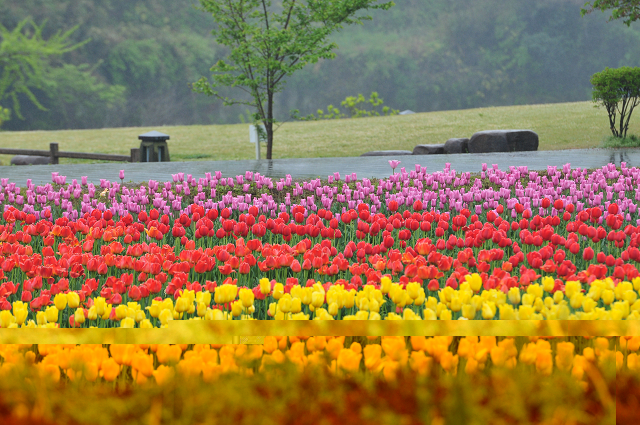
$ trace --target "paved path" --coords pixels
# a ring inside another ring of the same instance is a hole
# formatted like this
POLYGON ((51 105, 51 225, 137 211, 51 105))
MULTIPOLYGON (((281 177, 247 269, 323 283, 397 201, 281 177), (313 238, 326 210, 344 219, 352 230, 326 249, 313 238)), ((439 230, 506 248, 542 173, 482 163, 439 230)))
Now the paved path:
POLYGON ((393 158, 401 161, 399 168, 406 167, 407 171, 414 169, 416 163, 427 167, 428 172, 442 171, 446 163, 450 163, 452 168, 459 172, 481 172, 482 163, 487 163, 490 168, 495 163, 503 170, 507 170, 509 166, 527 166, 531 170, 546 170, 548 165, 560 167, 569 162, 572 168, 599 168, 609 163, 614 163, 619 166, 621 162, 626 162, 627 166, 640 167, 640 149, 591 149, 479 154, 435 155, 376 157, 308 158, 291 159, 227 161, 211 161, 152 163, 72 164, 64 165, 12 166, 0 166, 0 176, 21 185, 31 178, 34 184, 39 185, 51 182, 51 172, 56 172, 67 177, 67 182, 88 175, 88 182, 99 183, 101 179, 118 180, 119 170, 125 169, 125 181, 143 182, 151 179, 159 181, 170 181, 173 174, 180 172, 191 174, 196 178, 203 177, 208 172, 221 171, 223 176, 232 177, 248 171, 258 172, 262 175, 278 178, 291 174, 295 178, 324 178, 337 171, 343 176, 356 172, 358 178, 386 178, 392 173, 388 161, 393 158))

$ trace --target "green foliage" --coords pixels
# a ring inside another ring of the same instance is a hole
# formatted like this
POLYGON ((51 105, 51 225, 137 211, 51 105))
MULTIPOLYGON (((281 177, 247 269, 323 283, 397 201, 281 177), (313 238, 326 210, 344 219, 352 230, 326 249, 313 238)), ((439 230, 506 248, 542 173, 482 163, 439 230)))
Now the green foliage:
POLYGON ((85 128, 100 122, 104 116, 115 113, 119 109, 124 107, 126 101, 125 94, 125 85, 109 85, 99 80, 94 71, 99 64, 91 68, 86 64, 79 65, 65 64, 61 66, 49 69, 43 82, 42 87, 48 98, 46 103, 53 117, 62 124, 62 128, 85 128))
POLYGON ((622 67, 616 69, 606 68, 605 70, 593 75, 590 81, 593 86, 593 101, 600 104, 606 108, 609 118, 610 128, 614 137, 626 138, 630 118, 634 108, 640 103, 640 68, 622 67))
POLYGON ((73 51, 90 41, 74 43, 69 38, 78 27, 65 32, 58 32, 47 39, 43 38, 44 23, 40 26, 36 25, 29 17, 21 21, 11 32, 0 24, 0 102, 11 98, 14 113, 17 117, 22 118, 18 95, 23 94, 35 105, 41 109, 45 109, 33 92, 33 88, 41 88, 49 68, 49 58, 73 51))
POLYGON ((585 8, 581 9, 581 15, 583 16, 597 10, 604 12, 610 9, 612 14, 608 21, 624 18, 623 23, 628 26, 640 18, 640 0, 593 0, 595 1, 585 3, 585 8))
POLYGON ((0 128, 2 125, 3 121, 8 121, 10 118, 10 113, 11 111, 9 109, 0 107, 0 128))
MULTIPOLYGON (((585 1, 549 0, 533 2, 529 0, 405 0, 388 10, 372 10, 366 13, 373 18, 364 25, 351 25, 331 34, 328 40, 340 46, 333 60, 321 60, 288 76, 285 90, 277 94, 274 117, 288 117, 291 109, 299 109, 304 116, 330 104, 349 114, 340 104, 348 93, 370 93, 375 89, 388 105, 421 112, 496 106, 584 101, 591 98, 590 76, 606 67, 640 66, 640 26, 610 25, 598 12, 581 18, 579 11, 585 1)), ((244 105, 229 107, 212 98, 194 93, 187 83, 209 75, 209 68, 220 59, 226 60, 230 50, 209 34, 214 25, 209 15, 191 7, 198 0, 156 0, 152 1, 108 0, 0 0, 0 24, 12 30, 29 15, 38 25, 47 20, 42 35, 46 40, 59 29, 67 31, 73 23, 83 23, 68 39, 75 43, 91 38, 91 42, 76 50, 54 58, 53 68, 65 63, 76 65, 104 62, 91 73, 99 83, 125 86, 123 106, 103 112, 101 103, 95 103, 88 115, 97 119, 62 121, 46 92, 34 86, 31 91, 49 112, 41 111, 22 93, 18 93, 23 121, 14 112, 2 128, 8 130, 52 129, 75 125, 96 128, 124 126, 182 125, 238 123, 241 112, 248 123, 244 105)), ((220 87, 220 95, 231 96, 241 88, 220 87)))
POLYGON ((337 44, 328 40, 331 34, 349 24, 362 24, 364 20, 370 20, 371 16, 356 16, 362 10, 377 9, 386 10, 393 6, 393 2, 377 4, 377 0, 341 0, 330 2, 319 0, 298 1, 294 0, 284 0, 276 6, 265 0, 250 0, 235 2, 220 0, 200 0, 202 10, 211 14, 218 27, 211 32, 218 43, 227 47, 230 51, 226 58, 218 61, 210 70, 213 74, 210 82, 205 76, 193 84, 194 91, 221 99, 225 106, 241 104, 255 108, 266 128, 267 138, 267 160, 272 158, 274 111, 274 95, 284 89, 285 79, 311 63, 316 63, 322 59, 334 59, 337 44), (221 94, 216 90, 221 87, 239 87, 249 96, 243 98, 232 98, 221 94))
POLYGON ((635 135, 631 135, 623 138, 612 136, 608 136, 603 142, 603 147, 608 148, 633 148, 640 147, 640 138, 635 135))
POLYGON ((372 92, 367 103, 371 105, 371 109, 361 109, 359 105, 364 104, 365 100, 364 96, 360 94, 356 97, 350 96, 340 103, 342 106, 346 107, 349 115, 341 113, 339 109, 330 104, 327 108, 327 114, 321 108, 317 112, 317 117, 312 114, 302 117, 298 116, 299 111, 293 111, 293 117, 302 121, 311 120, 336 119, 345 118, 354 118, 380 116, 389 116, 398 114, 399 110, 392 109, 387 106, 382 107, 381 110, 376 109, 383 104, 383 99, 379 97, 378 92, 372 92))

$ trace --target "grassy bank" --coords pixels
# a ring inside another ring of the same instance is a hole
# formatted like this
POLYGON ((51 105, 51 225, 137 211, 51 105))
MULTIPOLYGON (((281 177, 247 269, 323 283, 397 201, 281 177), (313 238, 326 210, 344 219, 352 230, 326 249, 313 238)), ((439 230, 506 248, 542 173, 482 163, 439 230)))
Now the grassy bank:
MULTIPOLYGON (((496 129, 531 129, 540 136, 539 150, 551 150, 601 147, 606 136, 610 135, 606 111, 602 108, 594 108, 593 102, 567 103, 514 106, 422 113, 411 115, 308 122, 287 122, 277 130, 274 146, 274 158, 358 156, 366 151, 398 149, 411 150, 418 144, 437 144, 453 137, 469 137, 477 131, 496 129)), ((231 125, 151 127, 53 131, 0 132, 0 147, 48 150, 49 143, 57 142, 61 151, 95 152, 128 155, 131 148, 139 146, 137 135, 155 129, 170 135, 169 146, 171 157, 173 161, 255 159, 255 145, 249 144, 248 124, 231 125)), ((629 134, 640 134, 640 123, 636 120, 630 123, 629 134)), ((0 156, 1 164, 8 165, 12 156, 0 156)), ((61 163, 84 162, 80 160, 61 159, 61 163)))

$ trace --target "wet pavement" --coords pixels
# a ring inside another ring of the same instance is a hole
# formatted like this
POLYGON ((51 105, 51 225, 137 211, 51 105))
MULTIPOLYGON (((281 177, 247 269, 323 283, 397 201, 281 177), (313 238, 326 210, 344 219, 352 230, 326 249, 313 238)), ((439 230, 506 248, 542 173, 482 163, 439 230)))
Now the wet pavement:
POLYGON ((221 171, 224 177, 234 177, 249 171, 258 172, 262 175, 277 178, 285 177, 288 173, 294 178, 310 179, 319 177, 324 178, 338 171, 341 176, 356 173, 358 178, 387 178, 392 172, 389 160, 401 160, 398 170, 404 166, 408 171, 414 169, 416 164, 426 167, 428 172, 442 171, 448 162, 457 172, 480 172, 484 162, 490 167, 495 163, 503 170, 508 170, 509 166, 526 166, 531 170, 546 170, 548 166, 562 166, 569 162, 572 168, 599 168, 609 163, 615 163, 618 167, 623 161, 630 167, 640 167, 640 149, 636 148, 627 149, 590 149, 478 154, 416 155, 368 157, 304 158, 264 160, 175 162, 163 163, 125 163, 73 164, 25 166, 0 166, 0 177, 21 185, 29 178, 36 186, 51 182, 51 173, 56 172, 67 177, 67 183, 87 175, 89 183, 100 184, 100 179, 119 180, 119 170, 125 170, 125 182, 143 182, 152 179, 158 181, 172 181, 172 175, 181 172, 191 175, 196 178, 204 177, 206 172, 221 171))

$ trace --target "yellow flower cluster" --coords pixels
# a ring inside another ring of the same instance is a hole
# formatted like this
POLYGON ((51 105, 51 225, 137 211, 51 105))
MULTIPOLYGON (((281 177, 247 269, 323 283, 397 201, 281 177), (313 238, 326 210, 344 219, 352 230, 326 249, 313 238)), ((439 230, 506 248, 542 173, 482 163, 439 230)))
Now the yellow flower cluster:
POLYGON ((383 376, 386 380, 393 380, 400 369, 408 369, 420 375, 426 375, 436 366, 446 373, 455 375, 460 371, 470 375, 477 373, 489 365, 513 369, 519 365, 533 367, 539 374, 550 375, 556 369, 561 372, 570 373, 575 379, 584 380, 585 371, 593 364, 615 363, 617 369, 625 368, 634 372, 640 372, 640 337, 601 338, 589 339, 579 355, 573 343, 562 339, 554 341, 546 338, 522 337, 524 343, 516 338, 479 337, 475 336, 460 338, 455 349, 452 345, 453 337, 366 337, 345 346, 345 337, 278 337, 268 336, 261 345, 170 345, 166 344, 154 345, 115 344, 110 346, 94 345, 0 345, 0 377, 15 367, 33 367, 40 376, 60 380, 63 374, 71 380, 84 379, 88 381, 126 379, 128 369, 136 384, 151 382, 162 384, 172 379, 175 375, 200 376, 209 383, 222 373, 241 373, 247 375, 264 372, 269 366, 290 362, 299 368, 316 367, 331 373, 350 374, 365 372, 383 376))
POLYGON ((379 289, 369 284, 358 291, 334 284, 327 289, 320 281, 309 287, 293 286, 288 294, 281 283, 276 283, 272 291, 271 283, 265 278, 258 281, 261 294, 271 294, 264 302, 256 303, 255 291, 226 283, 215 288, 214 292, 183 290, 177 298, 154 299, 148 307, 134 302, 113 306, 101 297, 96 297, 88 309, 82 307, 77 293, 57 294, 53 300, 53 304, 36 313, 34 319, 29 319, 29 305, 20 301, 13 302, 12 309, 0 311, 0 328, 35 327, 52 328, 60 326, 64 310, 67 317, 72 317, 75 326, 102 327, 109 321, 123 328, 142 328, 167 327, 171 320, 251 320, 273 318, 277 320, 491 320, 640 320, 640 277, 615 285, 612 279, 595 280, 585 289, 579 281, 567 281, 562 291, 551 292, 557 284, 551 277, 543 277, 539 283, 532 283, 524 289, 513 287, 505 292, 498 289, 481 290, 483 282, 478 274, 468 275, 456 290, 448 286, 428 296, 423 286, 414 281, 402 286, 383 276, 379 289))

